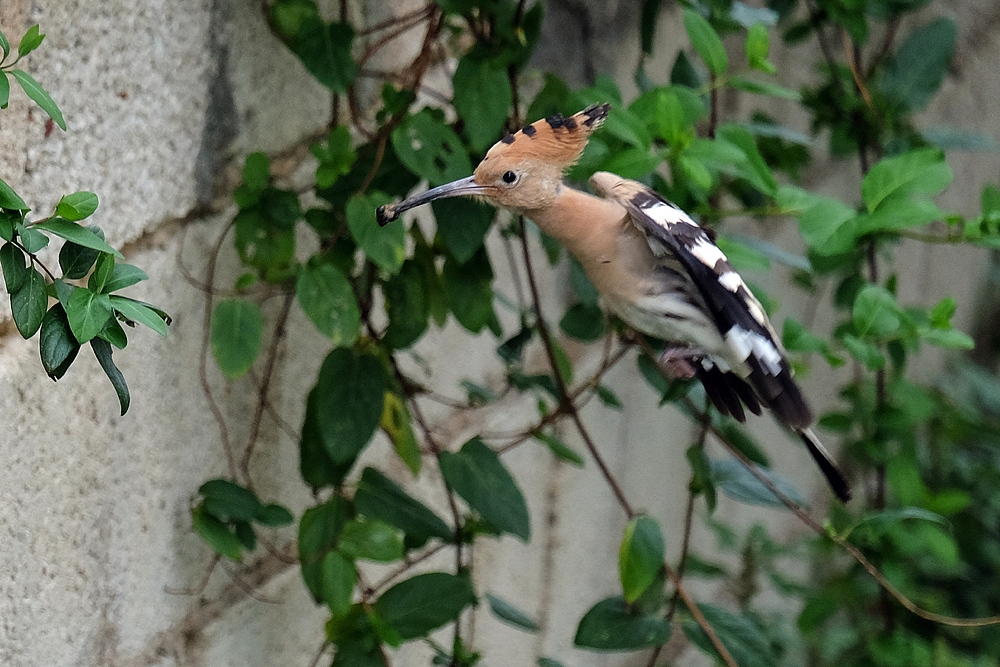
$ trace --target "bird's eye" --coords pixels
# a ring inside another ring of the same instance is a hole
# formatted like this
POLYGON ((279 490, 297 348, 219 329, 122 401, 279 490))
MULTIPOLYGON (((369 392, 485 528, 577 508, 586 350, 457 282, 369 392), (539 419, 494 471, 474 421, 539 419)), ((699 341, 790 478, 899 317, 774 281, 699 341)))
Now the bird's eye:
POLYGON ((513 184, 517 179, 517 175, 512 171, 506 171, 502 176, 503 182, 507 184, 513 184))

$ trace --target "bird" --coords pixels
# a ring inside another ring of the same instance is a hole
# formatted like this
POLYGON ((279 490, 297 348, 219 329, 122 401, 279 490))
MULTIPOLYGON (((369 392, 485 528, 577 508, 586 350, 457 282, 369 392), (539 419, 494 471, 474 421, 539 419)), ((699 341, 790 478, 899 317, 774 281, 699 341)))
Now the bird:
POLYGON ((565 171, 579 160, 591 134, 602 125, 610 110, 610 104, 594 104, 568 117, 557 114, 537 121, 507 135, 490 148, 471 176, 438 186, 394 204, 379 207, 375 214, 381 226, 397 218, 402 212, 440 198, 470 196, 527 217, 562 244, 577 259, 599 293, 603 307, 637 331, 669 342, 659 362, 674 377, 698 377, 717 411, 744 423, 747 410, 760 416, 762 405, 800 438, 841 502, 850 500, 850 485, 812 429, 814 416, 795 379, 785 351, 762 306, 706 230, 680 208, 646 185, 608 172, 597 172, 589 180, 595 196, 564 183, 565 171))

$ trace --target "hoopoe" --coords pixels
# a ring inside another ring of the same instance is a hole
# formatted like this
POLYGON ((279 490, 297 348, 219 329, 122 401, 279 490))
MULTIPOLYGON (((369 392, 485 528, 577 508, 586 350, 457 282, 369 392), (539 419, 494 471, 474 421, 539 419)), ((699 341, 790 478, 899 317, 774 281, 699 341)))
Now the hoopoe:
POLYGON ((794 379, 786 354, 762 307, 709 234, 685 212, 643 184, 605 172, 594 173, 589 182, 601 198, 572 188, 563 182, 564 171, 579 159, 591 134, 604 122, 611 105, 593 105, 570 117, 554 116, 538 121, 504 137, 489 150, 472 175, 377 210, 380 225, 395 219, 405 210, 445 197, 471 196, 524 215, 565 246, 576 257, 599 292, 604 306, 638 331, 671 342, 660 361, 675 375, 698 377, 717 410, 745 422, 745 407, 759 416, 761 403, 801 438, 837 496, 845 503, 850 497, 850 486, 812 430, 813 414, 794 379))

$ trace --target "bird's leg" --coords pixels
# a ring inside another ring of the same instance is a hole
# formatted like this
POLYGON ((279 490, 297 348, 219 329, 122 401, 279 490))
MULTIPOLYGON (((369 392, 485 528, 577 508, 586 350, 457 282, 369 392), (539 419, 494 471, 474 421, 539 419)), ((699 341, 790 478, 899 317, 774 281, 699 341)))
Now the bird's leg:
POLYGON ((659 356, 658 363, 665 373, 675 379, 692 379, 696 373, 696 368, 694 364, 700 362, 701 358, 705 356, 703 351, 688 347, 668 345, 659 356))

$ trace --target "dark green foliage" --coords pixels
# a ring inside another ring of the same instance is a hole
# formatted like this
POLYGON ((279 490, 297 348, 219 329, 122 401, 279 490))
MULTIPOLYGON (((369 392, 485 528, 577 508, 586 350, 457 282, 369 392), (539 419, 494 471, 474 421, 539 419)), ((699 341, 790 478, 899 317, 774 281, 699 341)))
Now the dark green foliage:
POLYGON ((633 609, 620 597, 612 597, 599 602, 586 613, 580 621, 574 641, 575 645, 584 648, 606 651, 631 651, 661 645, 670 639, 671 627, 660 614, 639 612, 633 609))
POLYGON ((191 510, 195 530, 219 554, 233 560, 240 560, 244 551, 253 551, 256 546, 256 534, 252 524, 256 523, 265 526, 282 526, 292 523, 294 518, 286 508, 274 504, 264 505, 254 492, 229 480, 215 479, 203 484, 198 491, 203 499, 191 510))
MULTIPOLYGON (((696 554, 683 534, 684 578, 709 577, 726 591, 729 608, 699 604, 704 620, 740 667, 807 662, 814 665, 973 664, 979 654, 995 660, 998 637, 989 628, 966 633, 942 629, 884 601, 877 584, 834 544, 849 539, 921 607, 965 617, 996 609, 995 509, 989 480, 996 478, 1000 392, 992 375, 963 367, 944 390, 907 379, 924 344, 960 351, 973 343, 951 323, 960 305, 948 297, 934 304, 912 303, 908 276, 888 273, 901 237, 1000 248, 1000 188, 984 189, 980 214, 971 218, 939 209, 935 199, 953 179, 941 146, 984 147, 987 142, 961 130, 920 128, 913 112, 926 108, 947 74, 956 41, 954 22, 936 18, 914 28, 907 16, 927 3, 923 0, 771 1, 766 8, 721 0, 688 3, 680 10, 690 47, 678 54, 669 73, 636 69, 637 98, 623 101, 619 83, 604 74, 577 91, 549 72, 531 101, 521 75, 540 33, 542 2, 443 0, 408 19, 432 29, 433 48, 455 44, 452 109, 417 104, 423 62, 382 86, 374 127, 343 112, 356 98, 339 96, 326 136, 310 150, 318 162, 313 207, 304 212, 298 194, 273 184, 266 155, 248 155, 236 200, 235 247, 249 271, 235 289, 287 295, 331 342, 306 406, 299 443, 302 480, 322 495, 300 520, 298 542, 303 578, 312 596, 330 610, 326 630, 335 666, 383 667, 388 650, 454 622, 477 601, 465 546, 485 536, 531 538, 531 511, 500 453, 535 438, 561 463, 586 465, 559 420, 596 396, 589 409, 622 409, 606 378, 617 344, 608 340, 606 366, 590 377, 572 363, 586 345, 627 330, 602 312, 597 292, 575 260, 568 263, 569 306, 537 310, 524 289, 519 238, 525 228, 555 267, 566 254, 555 240, 470 199, 439 199, 427 210, 378 228, 374 209, 422 188, 467 177, 492 144, 528 122, 609 101, 613 109, 567 177, 580 183, 602 168, 646 183, 702 221, 719 228, 718 244, 740 272, 793 272, 793 281, 817 300, 829 293, 834 321, 830 331, 812 331, 753 286, 774 319, 795 369, 826 376, 827 368, 851 362, 836 411, 821 416, 822 438, 837 434, 857 491, 852 506, 831 508, 823 536, 781 545, 762 527, 733 529, 718 510, 736 502, 783 509, 785 499, 804 508, 803 480, 787 481, 773 470, 761 444, 734 420, 714 413, 696 380, 668 380, 652 356, 638 355, 638 370, 658 399, 690 417, 696 434, 664 432, 662 446, 685 452, 693 517, 714 532, 727 566, 696 554), (423 404, 437 400, 457 410, 492 403, 516 392, 532 392, 538 419, 505 443, 474 437, 454 452, 425 420, 423 404), (792 185, 811 163, 815 140, 758 111, 746 118, 725 117, 737 95, 743 104, 774 97, 806 111, 813 134, 827 137, 839 170, 858 165, 855 194, 843 201, 792 185), (496 349, 498 373, 437 388, 421 343, 429 331, 449 324, 449 314, 470 334, 495 337, 476 350, 496 349), (788 47, 820 36, 843 36, 797 91, 770 60, 778 34, 788 47), (782 219, 798 227, 805 250, 789 249, 726 228, 732 216, 761 220, 770 239, 782 219), (459 554, 454 570, 415 575, 407 564, 438 548, 459 554), (373 467, 354 469, 367 448, 390 445, 402 462, 392 477, 373 467), (416 496, 407 480, 435 466, 443 480, 432 497, 416 496), (367 561, 395 564, 385 581, 367 582, 367 561), (716 438, 753 463, 716 456, 716 438), (760 590, 789 599, 777 608, 758 603, 760 590), (521 289, 494 284, 494 270, 522 281, 521 289)), ((55 283, 60 304, 45 312, 30 291, 18 298, 22 324, 42 322, 45 370, 61 375, 83 336, 107 350, 121 339, 117 319, 163 326, 155 310, 107 292, 141 277, 76 227, 50 221, 46 234, 23 222, 24 202, 0 182, 0 258, 6 282, 24 291, 35 269, 31 255, 64 231, 63 272, 89 280, 86 287, 55 283)), ((718 661, 719 651, 694 611, 678 600, 662 532, 652 516, 630 513, 618 556, 622 596, 605 599, 581 615, 574 644, 592 650, 631 651, 662 646, 679 618, 688 641, 718 661)), ((279 0, 270 4, 271 25, 313 75, 332 92, 350 91, 358 71, 351 45, 373 33, 322 18, 313 0, 279 0)), ((218 302, 211 340, 221 370, 232 378, 248 371, 267 337, 259 303, 242 297, 218 302)), ((256 544, 253 525, 290 519, 280 509, 257 510, 207 495, 192 514, 196 530, 221 554, 237 559, 256 544)), ((430 638, 433 664, 470 667, 481 659, 458 624, 449 646, 430 638)), ((537 628, 531 616, 494 594, 485 595, 493 615, 526 631, 537 628)), ((655 51, 655 22, 665 3, 646 0, 639 35, 644 55, 655 51)), ((59 204, 61 221, 73 226, 97 202, 80 192, 59 204)), ((787 457, 804 454, 791 438, 787 444, 787 457)))
POLYGON ((475 438, 466 443, 458 453, 443 452, 441 456, 440 463, 442 475, 454 491, 466 501, 471 509, 498 531, 513 534, 526 542, 530 540, 531 530, 528 510, 523 495, 509 472, 496 454, 479 439, 475 438))

